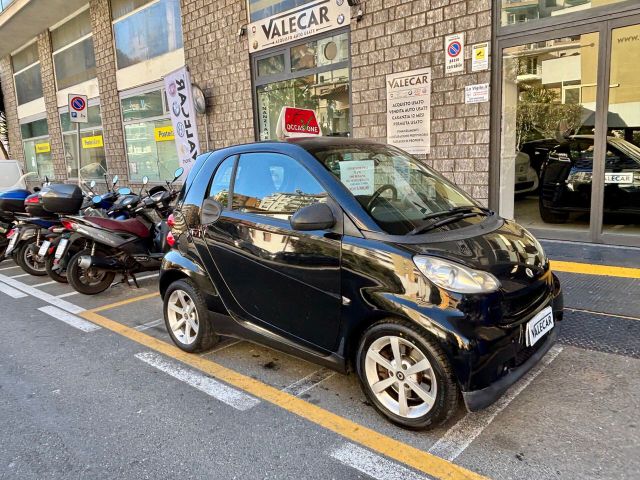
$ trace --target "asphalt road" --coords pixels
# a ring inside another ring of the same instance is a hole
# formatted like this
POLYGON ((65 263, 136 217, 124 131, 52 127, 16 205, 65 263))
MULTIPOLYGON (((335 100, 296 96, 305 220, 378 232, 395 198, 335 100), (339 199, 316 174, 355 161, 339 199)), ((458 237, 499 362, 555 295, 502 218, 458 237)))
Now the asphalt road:
MULTIPOLYGON (((635 332, 640 319, 605 316, 570 320, 569 333, 538 367, 497 404, 478 414, 468 414, 461 408, 449 424, 430 432, 408 432, 388 424, 367 404, 353 376, 343 376, 260 346, 228 339, 203 356, 180 357, 172 351, 162 323, 159 297, 155 296, 155 277, 143 279, 139 290, 118 286, 99 296, 72 295, 70 287, 48 282, 48 277, 29 277, 7 262, 0 263, 0 330, 4 336, 0 353, 0 479, 192 478, 247 479, 339 479, 372 478, 383 480, 437 478, 481 478, 476 474, 499 479, 634 479, 640 477, 640 360, 632 347, 609 353, 624 337, 619 330, 635 332), (606 331, 594 335, 581 331, 598 324, 598 318, 608 320, 606 331)), ((581 304, 577 287, 567 304, 577 309, 581 304)), ((564 275, 569 286, 586 278, 564 275)), ((627 293, 638 285, 629 279, 627 293)))

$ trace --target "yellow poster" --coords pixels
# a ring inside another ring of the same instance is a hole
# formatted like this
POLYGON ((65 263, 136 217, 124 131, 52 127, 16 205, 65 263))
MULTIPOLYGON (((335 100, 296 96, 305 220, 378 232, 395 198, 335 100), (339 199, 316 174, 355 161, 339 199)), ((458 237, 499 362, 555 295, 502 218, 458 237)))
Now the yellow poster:
POLYGON ((35 149, 36 153, 49 153, 51 149, 50 147, 50 143, 46 142, 48 143, 41 143, 35 144, 35 149))
POLYGON ((166 126, 162 127, 155 127, 154 132, 155 141, 158 142, 170 141, 174 140, 174 132, 172 126, 166 126))
POLYGON ((98 148, 103 147, 103 139, 102 135, 98 135, 94 136, 86 137, 82 138, 82 147, 83 149, 87 149, 98 148))

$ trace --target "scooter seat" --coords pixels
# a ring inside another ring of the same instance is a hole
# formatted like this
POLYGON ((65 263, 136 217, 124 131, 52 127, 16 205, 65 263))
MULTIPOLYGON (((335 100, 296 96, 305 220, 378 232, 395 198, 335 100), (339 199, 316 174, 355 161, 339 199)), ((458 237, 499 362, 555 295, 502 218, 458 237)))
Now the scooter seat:
POLYGON ((114 231, 130 233, 139 237, 144 238, 149 237, 151 233, 149 228, 140 221, 136 219, 116 220, 100 217, 84 217, 84 220, 95 224, 103 228, 114 231))

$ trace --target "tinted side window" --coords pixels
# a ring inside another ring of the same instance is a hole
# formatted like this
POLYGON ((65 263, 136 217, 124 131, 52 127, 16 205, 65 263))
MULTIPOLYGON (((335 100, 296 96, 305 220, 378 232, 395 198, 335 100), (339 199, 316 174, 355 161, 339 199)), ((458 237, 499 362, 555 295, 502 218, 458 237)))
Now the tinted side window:
POLYGON ((216 171, 209 189, 207 197, 212 197, 226 207, 228 203, 228 197, 230 189, 231 177, 232 176, 234 163, 236 156, 232 156, 224 160, 220 165, 216 171))
POLYGON ((273 153, 253 153, 241 155, 239 162, 234 186, 233 209, 246 212, 267 214, 280 218, 286 219, 299 209, 313 203, 326 201, 327 195, 323 188, 317 181, 302 165, 292 158, 285 155, 273 153))

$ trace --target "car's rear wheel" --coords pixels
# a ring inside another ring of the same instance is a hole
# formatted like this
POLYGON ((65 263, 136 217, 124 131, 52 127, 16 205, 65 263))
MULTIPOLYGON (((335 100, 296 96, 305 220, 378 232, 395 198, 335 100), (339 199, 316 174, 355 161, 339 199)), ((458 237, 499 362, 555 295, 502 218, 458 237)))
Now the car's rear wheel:
POLYGON ((375 324, 364 333, 358 350, 356 362, 358 375, 365 395, 381 414, 393 422, 405 428, 416 429, 425 429, 442 424, 455 412, 458 396, 458 388, 448 360, 436 343, 427 338, 421 328, 406 321, 389 319, 375 324))
POLYGON ((165 293, 163 309, 166 328, 175 345, 187 352, 198 352, 210 349, 220 340, 215 332, 209 318, 207 306, 196 286, 189 279, 181 279, 171 284, 165 293))

